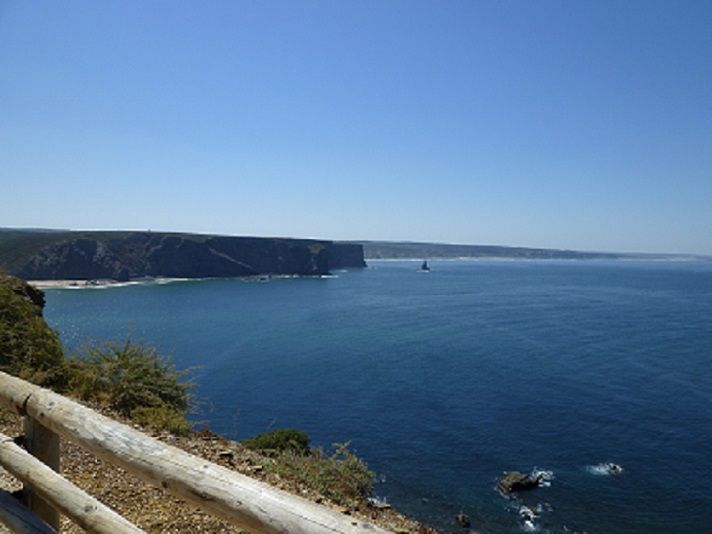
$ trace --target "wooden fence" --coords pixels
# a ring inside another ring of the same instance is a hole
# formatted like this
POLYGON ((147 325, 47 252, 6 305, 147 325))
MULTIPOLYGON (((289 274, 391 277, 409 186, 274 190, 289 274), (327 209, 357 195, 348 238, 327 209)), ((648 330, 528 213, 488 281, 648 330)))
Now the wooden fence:
POLYGON ((0 491, 0 521, 15 532, 41 533, 56 532, 59 527, 59 514, 63 514, 89 532, 112 534, 143 531, 59 475, 59 438, 65 438, 171 494, 191 502, 199 508, 250 532, 331 533, 385 533, 382 529, 281 490, 168 445, 98 413, 72 400, 7 374, 0 372, 0 404, 16 410, 25 417, 25 449, 21 448, 10 438, 0 434, 0 464, 24 484, 24 506, 8 493, 0 491))

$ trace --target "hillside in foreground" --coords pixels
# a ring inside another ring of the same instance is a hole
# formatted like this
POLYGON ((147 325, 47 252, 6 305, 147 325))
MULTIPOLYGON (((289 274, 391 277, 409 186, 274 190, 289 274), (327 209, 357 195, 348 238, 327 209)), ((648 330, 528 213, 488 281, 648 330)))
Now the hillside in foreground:
MULTIPOLYGON (((331 454, 310 446, 307 434, 295 430, 273 431, 242 442, 228 440, 205 429, 195 431, 185 418, 189 407, 189 383, 163 359, 147 348, 131 343, 98 347, 84 355, 65 356, 57 333, 49 328, 43 318, 44 296, 41 291, 16 278, 0 275, 0 370, 50 389, 88 405, 96 411, 192 454, 336 510, 348 516, 370 522, 394 532, 428 533, 433 531, 401 515, 385 503, 370 498, 374 473, 344 445, 331 454)), ((196 508, 184 500, 142 481, 123 469, 105 461, 68 440, 61 439, 61 472, 68 479, 148 532, 246 532, 196 508)), ((22 417, 13 411, 0 408, 0 433, 13 438, 22 434, 22 417)), ((16 491, 22 486, 11 474, 0 467, 0 490, 16 491)), ((82 532, 81 528, 64 518, 62 532, 82 532)))

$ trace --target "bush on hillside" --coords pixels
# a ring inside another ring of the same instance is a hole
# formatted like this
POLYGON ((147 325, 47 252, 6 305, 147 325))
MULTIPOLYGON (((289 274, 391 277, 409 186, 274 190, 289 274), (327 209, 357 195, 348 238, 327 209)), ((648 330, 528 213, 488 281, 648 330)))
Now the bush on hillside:
POLYGON ((139 407, 134 409, 131 413, 131 417, 132 421, 142 426, 150 428, 157 431, 166 431, 175 435, 180 436, 188 434, 192 428, 192 426, 183 413, 167 406, 160 406, 158 407, 139 407))
POLYGON ((296 454, 304 455, 310 452, 309 445, 310 439, 307 433, 294 429, 277 429, 256 436, 243 442, 245 446, 251 449, 266 452, 274 451, 281 452, 289 451, 296 454))
POLYGON ((153 417, 157 424, 160 419, 176 421, 178 417, 183 420, 190 406, 191 397, 189 391, 193 384, 182 380, 186 372, 177 371, 167 358, 159 355, 154 348, 135 343, 129 340, 121 344, 113 342, 87 347, 82 353, 68 360, 69 392, 82 399, 97 401, 128 417, 139 416, 144 423, 148 423, 147 419, 153 417))
POLYGON ((349 443, 334 444, 334 451, 328 455, 321 449, 309 449, 310 438, 306 433, 295 429, 277 429, 256 436, 242 442, 246 447, 271 456, 274 460, 266 465, 266 469, 288 479, 298 481, 340 505, 356 505, 372 493, 374 474, 349 448, 349 443))
POLYGON ((0 277, 0 370, 37 384, 60 389, 66 378, 64 374, 62 347, 58 335, 46 323, 41 315, 41 308, 31 300, 20 280, 9 277, 0 277))
POLYGON ((373 490, 374 473, 348 448, 348 443, 334 444, 335 450, 331 455, 327 455, 322 449, 312 450, 308 455, 298 454, 291 451, 284 452, 275 459, 274 463, 268 464, 266 468, 286 478, 296 480, 304 484, 338 504, 343 505, 356 505, 371 494, 373 490))

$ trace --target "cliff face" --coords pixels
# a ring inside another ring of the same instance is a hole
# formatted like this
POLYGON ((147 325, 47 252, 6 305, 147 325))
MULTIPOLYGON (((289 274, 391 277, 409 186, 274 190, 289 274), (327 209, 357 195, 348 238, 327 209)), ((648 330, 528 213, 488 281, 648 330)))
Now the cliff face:
POLYGON ((338 269, 360 267, 366 267, 363 246, 359 244, 337 243, 331 243, 328 245, 329 265, 329 269, 338 269))
POLYGON ((237 237, 139 232, 65 232, 32 239, 25 233, 14 237, 15 241, 5 239, 0 248, 0 265, 8 272, 26 279, 94 279, 101 278, 119 280, 153 276, 196 278, 201 277, 230 277, 268 274, 287 275, 316 275, 327 274, 331 268, 364 267, 362 248, 357 245, 336 245, 328 241, 270 238, 237 237))

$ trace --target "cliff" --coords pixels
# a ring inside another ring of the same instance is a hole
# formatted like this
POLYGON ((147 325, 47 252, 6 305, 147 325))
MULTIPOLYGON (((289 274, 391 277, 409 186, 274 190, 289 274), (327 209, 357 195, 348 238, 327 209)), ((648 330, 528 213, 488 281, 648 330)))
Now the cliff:
POLYGON ((329 259, 329 269, 340 269, 358 267, 366 267, 363 246, 359 244, 341 243, 330 243, 327 247, 329 259))
POLYGON ((0 270, 29 280, 48 279, 112 279, 121 281, 144 277, 179 277, 188 278, 229 277, 259 275, 323 275, 335 268, 364 267, 363 248, 358 245, 341 245, 328 241, 276 238, 240 237, 168 233, 136 232, 58 232, 36 231, 1 231, 0 236, 0 270))

